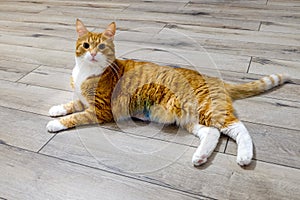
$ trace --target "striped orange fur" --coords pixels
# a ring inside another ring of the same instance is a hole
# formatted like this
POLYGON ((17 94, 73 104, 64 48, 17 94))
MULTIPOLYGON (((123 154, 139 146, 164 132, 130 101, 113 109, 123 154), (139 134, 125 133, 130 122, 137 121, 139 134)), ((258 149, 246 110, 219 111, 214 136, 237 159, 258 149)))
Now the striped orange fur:
POLYGON ((103 33, 97 33, 89 32, 80 20, 77 20, 76 26, 78 37, 76 44, 76 65, 73 71, 71 84, 78 96, 78 100, 62 105, 52 107, 49 112, 51 116, 67 115, 58 120, 49 122, 48 127, 49 132, 55 132, 81 125, 125 120, 131 117, 135 117, 160 123, 175 123, 201 138, 201 143, 193 157, 193 165, 199 165, 205 162, 215 147, 221 131, 236 140, 238 144, 238 155, 237 162, 241 165, 249 164, 252 157, 252 145, 251 138, 242 124, 235 116, 232 101, 238 99, 245 98, 262 93, 289 80, 288 76, 280 74, 268 76, 253 82, 242 84, 228 84, 217 78, 207 76, 193 70, 182 68, 174 68, 167 66, 162 66, 149 62, 142 62, 131 60, 121 60, 115 58, 115 49, 113 40, 116 30, 116 23, 111 23, 103 33))

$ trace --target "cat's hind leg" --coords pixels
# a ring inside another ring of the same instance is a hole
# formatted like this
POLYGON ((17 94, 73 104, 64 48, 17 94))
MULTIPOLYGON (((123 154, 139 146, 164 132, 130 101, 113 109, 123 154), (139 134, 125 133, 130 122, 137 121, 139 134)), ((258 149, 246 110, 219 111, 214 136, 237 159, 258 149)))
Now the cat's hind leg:
POLYGON ((188 130, 200 138, 200 144, 193 155, 192 159, 192 163, 196 166, 199 166, 203 164, 207 161, 207 159, 212 153, 216 147, 219 140, 220 135, 220 131, 217 128, 204 126, 202 125, 197 124, 192 126, 194 127, 189 129, 188 130))
POLYGON ((54 117, 62 116, 76 112, 83 111, 84 109, 84 105, 80 102, 82 101, 77 100, 76 101, 72 101, 66 104, 64 104, 53 106, 49 109, 49 116, 54 117))
POLYGON ((242 166, 250 164, 251 161, 253 156, 253 145, 252 140, 246 128, 242 122, 239 121, 232 124, 225 128, 221 129, 221 132, 226 135, 227 135, 236 141, 238 147, 237 148, 237 163, 242 166))

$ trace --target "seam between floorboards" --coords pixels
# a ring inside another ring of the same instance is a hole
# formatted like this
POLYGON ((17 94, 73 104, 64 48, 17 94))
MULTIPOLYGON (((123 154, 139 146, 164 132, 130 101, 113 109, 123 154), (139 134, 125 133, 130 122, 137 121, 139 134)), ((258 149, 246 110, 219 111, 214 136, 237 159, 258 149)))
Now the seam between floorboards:
POLYGON ((57 134, 58 133, 54 134, 42 147, 37 151, 37 153, 41 153, 39 152, 44 149, 44 146, 45 148, 47 144, 53 139, 54 139, 54 138, 57 134))
POLYGON ((229 136, 227 136, 227 138, 224 150, 222 153, 226 154, 226 152, 229 142, 229 136))
POLYGON ((262 22, 261 20, 257 31, 259 32, 261 28, 262 24, 262 22))
POLYGON ((249 73, 250 67, 252 62, 253 56, 251 56, 250 59, 248 67, 246 73, 250 74, 249 73))
POLYGON ((28 72, 20 78, 14 82, 19 83, 21 82, 18 82, 34 71, 42 66, 43 65, 38 65, 37 67, 32 70, 28 72))

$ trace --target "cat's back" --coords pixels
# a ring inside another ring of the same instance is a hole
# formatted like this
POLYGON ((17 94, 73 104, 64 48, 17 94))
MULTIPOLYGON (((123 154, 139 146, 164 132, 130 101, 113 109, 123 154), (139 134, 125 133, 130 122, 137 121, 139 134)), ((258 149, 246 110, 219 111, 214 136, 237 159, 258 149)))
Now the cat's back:
POLYGON ((120 80, 120 84, 124 85, 124 89, 137 88, 142 86, 146 84, 153 83, 163 85, 171 89, 178 90, 185 90, 188 88, 197 88, 205 84, 220 84, 220 80, 216 78, 207 76, 202 74, 197 71, 185 68, 176 67, 159 65, 151 62, 147 62, 131 60, 118 60, 117 63, 120 68, 123 68, 123 74, 120 80))

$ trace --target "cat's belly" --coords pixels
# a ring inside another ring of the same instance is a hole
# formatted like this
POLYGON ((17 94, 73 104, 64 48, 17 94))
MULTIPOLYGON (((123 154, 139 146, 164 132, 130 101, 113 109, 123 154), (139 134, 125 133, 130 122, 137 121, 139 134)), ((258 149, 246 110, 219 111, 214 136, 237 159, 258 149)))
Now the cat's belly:
POLYGON ((160 105, 152 105, 147 108, 146 107, 143 109, 134 110, 130 112, 131 116, 132 117, 137 118, 144 121, 149 121, 166 124, 172 124, 176 122, 176 116, 171 112, 167 110, 167 109, 160 105))

